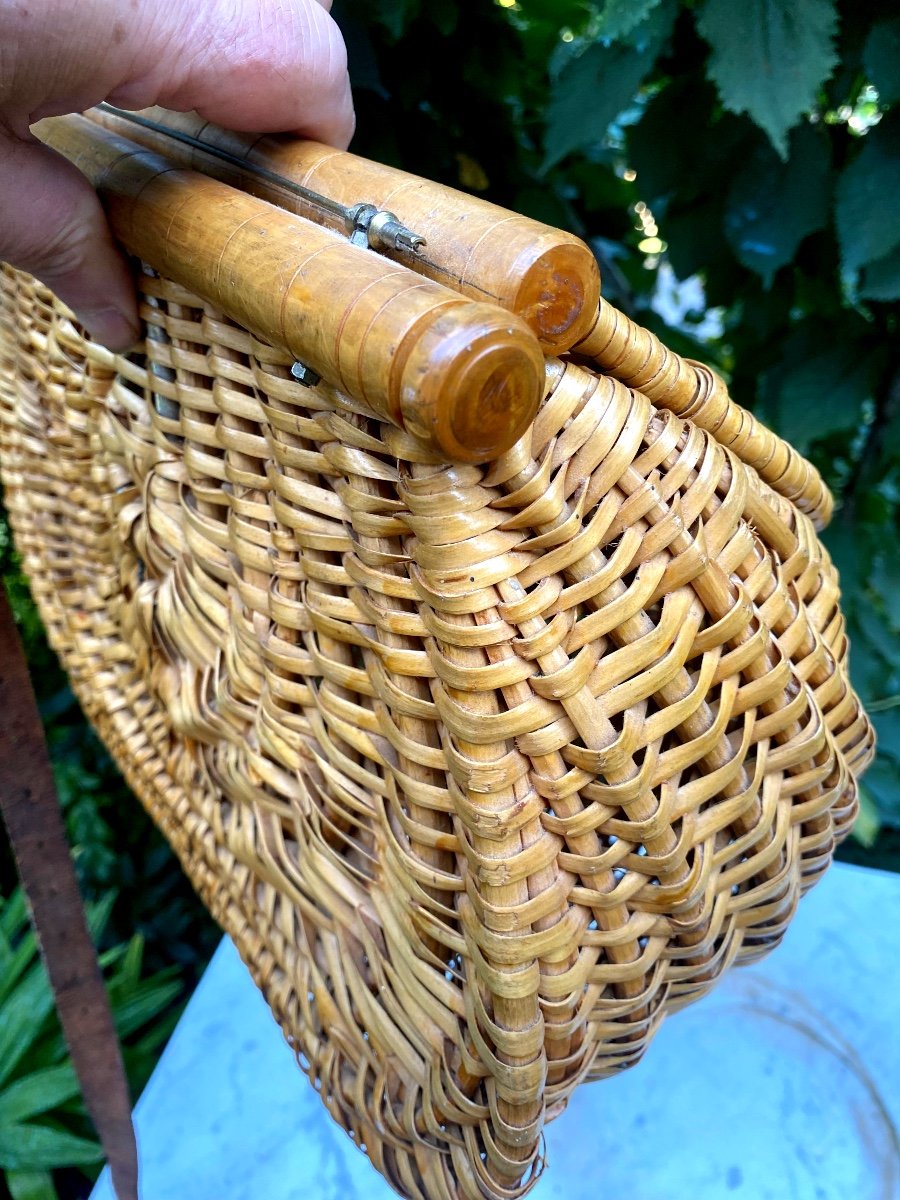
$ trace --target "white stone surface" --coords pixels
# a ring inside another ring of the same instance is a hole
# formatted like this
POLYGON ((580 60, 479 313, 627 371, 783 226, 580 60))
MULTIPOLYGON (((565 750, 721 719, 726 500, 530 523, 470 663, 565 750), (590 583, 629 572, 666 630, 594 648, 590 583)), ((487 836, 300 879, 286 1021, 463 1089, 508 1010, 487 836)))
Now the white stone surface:
MULTIPOLYGON (((579 1089, 566 1112, 547 1129, 548 1168, 531 1196, 538 1200, 899 1200, 900 1180, 900 877, 838 864, 804 900, 782 946, 759 965, 730 971, 710 996, 667 1020, 640 1065, 618 1077, 579 1089)), ((143 1177, 142 1200, 387 1200, 395 1194, 330 1118, 302 1073, 230 942, 223 940, 136 1109, 143 1177)), ((90 1200, 114 1200, 105 1172, 90 1200)))

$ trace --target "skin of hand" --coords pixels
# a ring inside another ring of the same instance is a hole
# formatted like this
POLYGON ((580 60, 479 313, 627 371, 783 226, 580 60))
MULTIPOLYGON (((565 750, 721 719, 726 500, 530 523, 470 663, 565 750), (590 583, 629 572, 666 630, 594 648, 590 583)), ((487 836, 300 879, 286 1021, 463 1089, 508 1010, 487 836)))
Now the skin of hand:
POLYGON ((82 111, 104 100, 131 110, 157 104, 180 111, 197 110, 204 118, 240 131, 291 132, 345 149, 354 133, 354 116, 343 39, 325 4, 309 0, 70 0, 0 0, 0 259, 39 278, 70 306, 94 338, 114 350, 124 350, 138 341, 139 325, 134 284, 125 258, 113 238, 96 194, 77 169, 30 134, 30 125, 45 117, 82 111))

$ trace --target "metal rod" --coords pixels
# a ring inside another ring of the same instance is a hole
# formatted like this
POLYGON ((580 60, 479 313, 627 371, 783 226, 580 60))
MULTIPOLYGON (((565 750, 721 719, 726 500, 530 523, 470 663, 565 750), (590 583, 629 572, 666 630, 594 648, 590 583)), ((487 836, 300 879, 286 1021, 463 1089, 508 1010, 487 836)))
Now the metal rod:
POLYGON ((97 106, 100 110, 174 140, 221 161, 264 182, 270 186, 340 219, 352 241, 377 249, 387 248, 415 252, 425 245, 425 239, 407 228, 391 213, 385 212, 366 202, 361 202, 348 206, 283 177, 263 166, 249 161, 181 130, 174 129, 136 112, 121 109, 103 101, 97 106))

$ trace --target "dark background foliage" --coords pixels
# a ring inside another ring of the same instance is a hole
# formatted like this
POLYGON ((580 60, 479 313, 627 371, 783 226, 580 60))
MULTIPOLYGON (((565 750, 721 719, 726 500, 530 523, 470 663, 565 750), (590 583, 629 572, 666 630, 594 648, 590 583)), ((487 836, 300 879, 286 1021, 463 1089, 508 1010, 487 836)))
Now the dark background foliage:
MULTIPOLYGON (((600 260, 604 293, 681 353, 712 363, 728 380, 733 394, 817 463, 837 495, 836 516, 825 538, 841 570, 854 681, 879 730, 879 757, 864 780, 862 818, 841 856, 900 870, 900 355, 897 344, 900 281, 900 20, 892 3, 821 0, 402 0, 338 0, 334 11, 348 41, 359 119, 355 151, 479 194, 586 238, 600 260)), ((112 956, 139 931, 143 963, 132 952, 130 984, 176 963, 186 986, 196 978, 218 937, 170 854, 90 733, 45 642, 0 516, 0 571, 12 591, 57 765, 58 785, 85 893, 107 913, 101 943, 112 956)), ((0 844, 0 896, 10 898, 15 884, 11 858, 0 844)), ((84 1195, 84 1176, 55 1172, 60 1195, 84 1195)), ((134 1070, 135 1083, 147 1073, 146 1056, 134 1070)), ((165 975, 156 986, 159 997, 172 981, 165 975)), ((34 1189, 36 1200, 57 1194, 34 1189)))

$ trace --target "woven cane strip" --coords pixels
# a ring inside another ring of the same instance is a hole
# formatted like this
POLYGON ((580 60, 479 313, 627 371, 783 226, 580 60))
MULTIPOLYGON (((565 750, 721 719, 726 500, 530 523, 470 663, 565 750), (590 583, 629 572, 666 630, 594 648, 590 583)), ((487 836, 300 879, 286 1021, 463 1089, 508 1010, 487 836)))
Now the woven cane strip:
POLYGON ((762 481, 742 449, 608 376, 548 361, 546 397, 529 434, 488 467, 446 466, 332 388, 297 386, 286 359, 170 281, 145 275, 142 310, 148 331, 141 353, 117 358, 87 342, 47 291, 24 276, 5 271, 0 319, 0 434, 7 505, 40 610, 85 709, 220 923, 231 934, 328 1109, 402 1195, 427 1198, 516 1196, 529 1187, 542 1167, 541 1133, 580 1081, 600 1078, 638 1061, 664 1014, 702 995, 730 963, 752 960, 778 943, 801 893, 818 879, 856 812, 856 777, 872 754, 872 731, 847 680, 847 643, 835 571, 805 512, 810 491, 762 481))
POLYGON ((595 325, 575 350, 630 387, 641 390, 653 403, 691 421, 711 433, 743 461, 758 472, 762 480, 807 513, 819 529, 828 523, 833 507, 832 497, 817 470, 790 446, 732 400, 722 379, 706 365, 684 359, 664 345, 653 333, 641 327, 601 298, 595 325))

